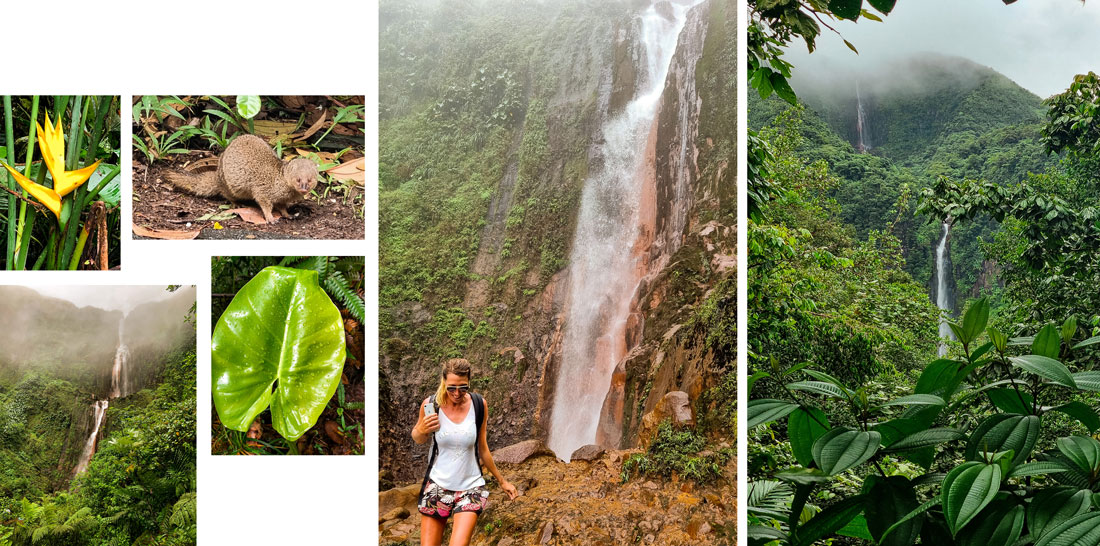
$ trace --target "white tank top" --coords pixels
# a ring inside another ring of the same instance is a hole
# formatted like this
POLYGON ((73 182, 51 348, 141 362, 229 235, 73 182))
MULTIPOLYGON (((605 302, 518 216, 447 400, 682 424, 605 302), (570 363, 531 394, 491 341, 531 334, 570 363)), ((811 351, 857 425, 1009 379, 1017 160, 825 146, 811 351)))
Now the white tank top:
POLYGON ((485 484, 480 467, 476 459, 474 447, 477 440, 475 412, 471 402, 465 417, 460 423, 454 423, 447 417, 442 408, 438 411, 440 428, 434 435, 438 450, 435 462, 429 475, 432 481, 445 489, 453 491, 466 491, 485 484))

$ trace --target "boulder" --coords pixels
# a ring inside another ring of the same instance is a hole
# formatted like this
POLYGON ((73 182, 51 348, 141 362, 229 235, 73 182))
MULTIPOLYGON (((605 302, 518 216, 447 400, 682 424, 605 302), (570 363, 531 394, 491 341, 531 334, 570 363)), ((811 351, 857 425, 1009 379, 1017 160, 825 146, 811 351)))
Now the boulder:
POLYGON ((682 391, 672 391, 664 395, 658 402, 652 411, 644 416, 638 433, 640 446, 647 447, 651 443, 661 423, 667 420, 671 422, 674 427, 693 426, 694 421, 690 398, 688 394, 682 391))
POLYGON ((421 486, 418 482, 407 486, 395 488, 385 491, 379 493, 379 514, 384 517, 400 512, 394 512, 396 509, 403 508, 410 512, 415 511, 421 486))
POLYGON ((546 447, 538 439, 531 439, 496 450, 492 454, 495 463, 519 464, 534 456, 548 453, 546 447))
POLYGON ((579 448, 573 452, 570 458, 571 461, 592 461, 597 459, 604 453, 604 449, 597 445, 593 444, 589 444, 579 448))
POLYGON ((391 510, 380 517, 380 522, 384 523, 388 521, 408 518, 411 514, 409 509, 404 506, 400 506, 391 510))

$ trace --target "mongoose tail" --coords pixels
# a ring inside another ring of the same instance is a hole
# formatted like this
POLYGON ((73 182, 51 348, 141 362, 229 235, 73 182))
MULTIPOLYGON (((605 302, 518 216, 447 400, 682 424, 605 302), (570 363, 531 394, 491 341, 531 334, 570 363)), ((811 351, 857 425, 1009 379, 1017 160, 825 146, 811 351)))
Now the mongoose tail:
POLYGON ((219 196, 222 192, 217 184, 216 171, 209 171, 199 174, 194 174, 182 171, 167 171, 164 176, 164 180, 173 186, 186 192, 203 197, 208 197, 219 196))

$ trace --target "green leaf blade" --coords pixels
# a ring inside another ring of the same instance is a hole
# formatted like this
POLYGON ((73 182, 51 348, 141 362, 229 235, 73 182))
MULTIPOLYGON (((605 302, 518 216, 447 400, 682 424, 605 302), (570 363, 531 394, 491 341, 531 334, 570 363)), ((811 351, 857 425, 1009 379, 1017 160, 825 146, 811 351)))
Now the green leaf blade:
POLYGON ((267 267, 239 291, 219 320, 212 339, 212 394, 219 416, 226 427, 245 432, 258 414, 270 405, 274 427, 286 440, 295 441, 314 424, 338 387, 346 354, 343 326, 339 311, 317 283, 317 272, 280 267, 267 267))

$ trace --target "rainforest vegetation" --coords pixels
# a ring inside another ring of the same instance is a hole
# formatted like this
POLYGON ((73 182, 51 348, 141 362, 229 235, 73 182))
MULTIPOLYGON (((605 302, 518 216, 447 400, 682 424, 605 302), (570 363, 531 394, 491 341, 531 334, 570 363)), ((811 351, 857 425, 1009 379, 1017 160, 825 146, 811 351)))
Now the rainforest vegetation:
POLYGON ((817 3, 749 2, 754 17, 749 29, 750 128, 749 315, 749 544, 974 544, 1096 544, 1100 537, 1100 413, 1098 296, 1094 287, 1100 278, 1100 184, 1100 83, 1092 72, 1066 82, 1066 90, 1043 101, 992 70, 962 59, 922 54, 872 72, 794 77, 781 48, 789 44, 814 46, 818 19, 888 18, 894 1, 817 3), (934 304, 939 266, 950 279, 942 311, 934 304), (948 341, 936 330, 947 319, 948 341), (938 261, 937 243, 949 249, 938 261))
POLYGON ((20 287, 0 287, 0 476, 0 545, 68 545, 194 544, 196 540, 196 431, 194 289, 173 287, 177 291, 161 301, 136 304, 126 315, 89 306, 82 307, 20 287), (112 393, 112 364, 124 349, 128 357, 127 384, 130 392, 112 393), (91 435, 96 439, 85 471, 74 470, 91 435), (94 402, 110 399, 98 431, 93 414, 94 402), (126 342, 120 351, 120 332, 126 342))

